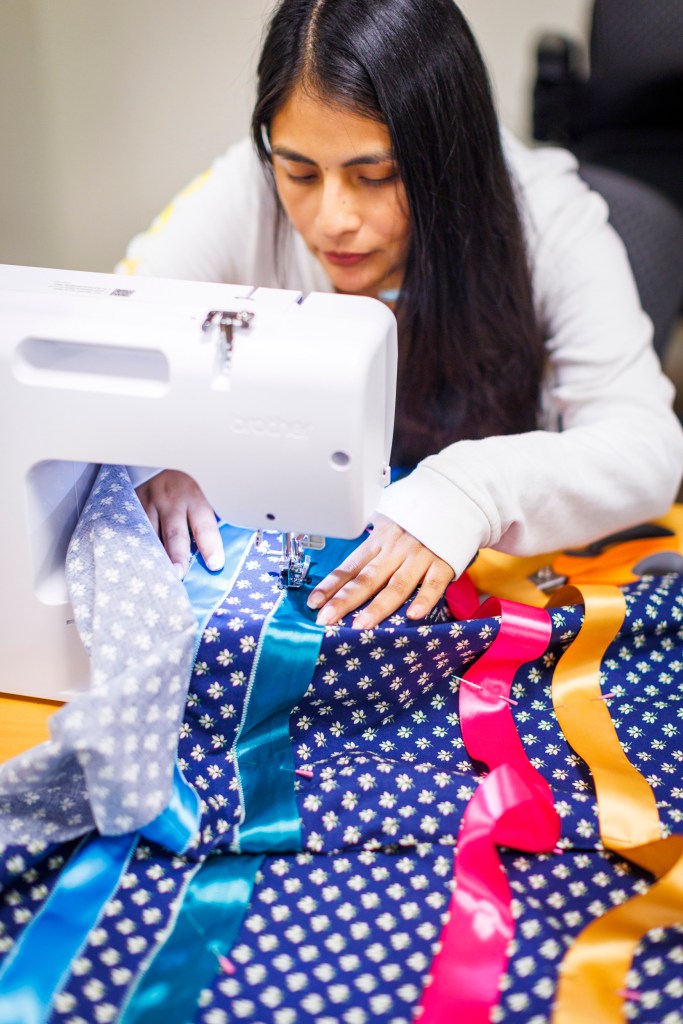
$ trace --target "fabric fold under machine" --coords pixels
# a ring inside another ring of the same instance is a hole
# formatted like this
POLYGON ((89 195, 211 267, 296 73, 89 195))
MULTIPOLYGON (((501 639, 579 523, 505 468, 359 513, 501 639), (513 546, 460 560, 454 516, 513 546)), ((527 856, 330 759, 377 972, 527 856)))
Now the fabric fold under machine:
POLYGON ((2 534, 5 539, 5 584, 0 590, 0 648, 2 652, 1 691, 60 699, 88 684, 88 663, 72 622, 63 569, 67 545, 99 463, 179 469, 194 477, 219 515, 235 525, 283 533, 282 574, 286 585, 300 585, 306 574, 305 546, 315 546, 323 536, 353 538, 363 531, 388 480, 396 377, 396 321, 387 307, 370 298, 316 293, 304 298, 294 291, 5 266, 0 267, 0 397, 4 416, 2 534))

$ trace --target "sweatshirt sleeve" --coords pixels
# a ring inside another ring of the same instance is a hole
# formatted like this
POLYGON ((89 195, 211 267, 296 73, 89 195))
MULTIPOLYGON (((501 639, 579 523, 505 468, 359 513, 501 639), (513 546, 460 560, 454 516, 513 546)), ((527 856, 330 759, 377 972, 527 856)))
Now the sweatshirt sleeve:
POLYGON ((683 469, 683 432, 672 410, 673 388, 662 372, 651 343, 652 325, 642 308, 623 244, 607 222, 607 204, 579 179, 574 158, 560 150, 529 151, 515 142, 509 144, 511 169, 519 187, 529 243, 537 308, 545 332, 548 364, 541 429, 529 433, 458 442, 421 462, 412 474, 385 490, 378 508, 461 573, 481 546, 520 556, 582 545, 611 532, 664 514, 676 496, 683 469))

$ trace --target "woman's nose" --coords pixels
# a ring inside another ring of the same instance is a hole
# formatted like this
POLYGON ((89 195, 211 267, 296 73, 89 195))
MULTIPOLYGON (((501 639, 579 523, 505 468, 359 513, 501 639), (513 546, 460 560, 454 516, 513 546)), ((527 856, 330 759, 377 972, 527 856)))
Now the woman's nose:
POLYGON ((351 189, 333 181, 326 181, 323 185, 320 196, 320 203, 318 211, 318 227, 322 234, 329 238, 335 238, 357 231, 361 224, 361 217, 351 189))

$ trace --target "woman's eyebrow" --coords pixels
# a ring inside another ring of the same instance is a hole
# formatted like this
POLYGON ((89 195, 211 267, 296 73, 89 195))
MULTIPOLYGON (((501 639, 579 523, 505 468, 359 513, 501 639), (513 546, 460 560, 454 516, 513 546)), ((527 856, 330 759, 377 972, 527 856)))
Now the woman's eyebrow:
POLYGON ((272 148, 272 155, 294 162, 314 165, 315 161, 286 147, 275 145, 272 148))
MULTIPOLYGON (((376 153, 364 154, 356 156, 342 164, 344 168, 362 165, 373 165, 394 162, 393 154, 389 151, 381 151, 376 153)), ((316 166, 316 161, 284 146, 276 145, 272 147, 272 155, 293 162, 316 166)))
POLYGON ((373 164, 380 164, 394 162, 393 154, 389 151, 382 151, 377 153, 360 155, 344 163, 342 167, 350 167, 360 165, 373 164))

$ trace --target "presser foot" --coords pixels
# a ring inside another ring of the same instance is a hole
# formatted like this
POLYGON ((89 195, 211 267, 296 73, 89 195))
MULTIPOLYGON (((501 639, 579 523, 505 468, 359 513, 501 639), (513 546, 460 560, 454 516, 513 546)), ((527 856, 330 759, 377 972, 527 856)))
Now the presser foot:
MULTIPOLYGON (((306 534, 283 533, 281 554, 278 566, 279 584, 282 589, 298 589, 306 582, 311 562, 311 556, 305 553, 305 549, 320 550, 325 546, 324 537, 306 534)), ((261 541, 261 531, 257 531, 257 547, 261 541)))
POLYGON ((280 567, 280 587, 283 589, 299 589, 306 581, 311 561, 310 556, 306 555, 300 561, 294 560, 287 562, 281 562, 280 567))
POLYGON ((279 565, 280 575, 280 586, 284 589, 300 588, 306 581, 311 562, 311 556, 304 553, 306 549, 320 550, 324 547, 325 541, 323 537, 306 534, 283 533, 282 538, 282 551, 279 565))

